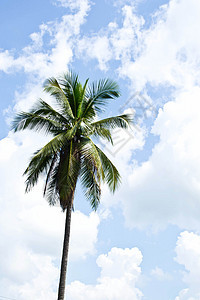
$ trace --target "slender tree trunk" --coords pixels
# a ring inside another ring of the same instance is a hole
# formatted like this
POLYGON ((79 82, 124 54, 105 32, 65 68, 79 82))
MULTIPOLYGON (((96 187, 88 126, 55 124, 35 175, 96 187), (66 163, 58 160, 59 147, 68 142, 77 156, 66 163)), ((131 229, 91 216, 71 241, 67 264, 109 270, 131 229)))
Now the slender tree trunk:
MULTIPOLYGON (((58 293, 58 300, 64 300, 65 293, 66 277, 67 268, 68 256, 69 245, 70 231, 71 220, 72 206, 72 202, 71 200, 67 207, 66 214, 65 231, 64 235, 63 248, 62 259, 61 264, 60 279, 58 293)), ((73 197, 72 198, 73 200, 73 197)))

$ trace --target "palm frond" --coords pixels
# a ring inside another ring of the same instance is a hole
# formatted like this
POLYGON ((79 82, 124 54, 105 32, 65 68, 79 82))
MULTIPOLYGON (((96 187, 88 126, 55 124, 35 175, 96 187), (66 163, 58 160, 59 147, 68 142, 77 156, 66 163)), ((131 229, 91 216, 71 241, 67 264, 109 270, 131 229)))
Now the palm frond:
POLYGON ((90 202, 92 209, 96 210, 100 202, 101 191, 100 184, 100 179, 98 175, 98 171, 96 165, 92 163, 91 162, 91 161, 84 157, 83 161, 82 159, 81 170, 81 181, 83 188, 85 191, 85 195, 88 199, 90 202))
POLYGON ((49 170, 51 173, 48 179, 47 183, 45 187, 45 196, 50 205, 53 205, 59 201, 60 205, 64 211, 67 207, 68 203, 73 197, 80 169, 80 163, 77 159, 75 150, 72 141, 60 150, 59 157, 53 165, 53 160, 49 170), (51 166, 52 170, 50 171, 51 166))
POLYGON ((36 114, 28 112, 22 112, 18 114, 17 114, 12 124, 12 130, 13 128, 15 132, 27 129, 36 130, 34 131, 39 131, 43 130, 46 133, 58 132, 63 129, 63 125, 58 122, 36 114))
POLYGON ((52 77, 52 78, 47 79, 44 84, 44 90, 56 99, 61 108, 62 113, 69 118, 73 119, 74 118, 74 114, 73 113, 72 108, 70 105, 69 100, 65 94, 63 90, 56 79, 52 77))
POLYGON ((82 89, 82 93, 80 99, 79 105, 78 106, 77 117, 80 118, 82 114, 83 110, 83 105, 85 100, 86 102, 86 97, 85 99, 86 95, 85 94, 87 86, 89 80, 88 78, 85 82, 85 83, 82 89))
POLYGON ((104 79, 97 82, 94 82, 87 90, 86 95, 88 100, 85 104, 85 107, 83 112, 83 116, 87 119, 87 114, 90 109, 91 106, 95 106, 94 107, 97 112, 102 112, 102 110, 105 106, 107 104, 107 100, 114 99, 120 96, 119 87, 117 83, 116 82, 109 79, 104 79))
POLYGON ((86 134, 84 135, 90 136, 94 135, 95 137, 105 139, 109 142, 111 142, 112 145, 113 143, 112 136, 110 130, 102 126, 97 126, 99 125, 95 126, 95 124, 93 127, 93 123, 91 124, 87 124, 89 125, 82 129, 82 131, 86 134))
POLYGON ((55 137, 43 147, 39 150, 35 152, 27 168, 24 173, 24 175, 27 175, 26 184, 26 191, 29 191, 37 182, 39 175, 45 170, 47 171, 48 167, 52 162, 52 160, 54 156, 66 143, 68 141, 65 134, 61 133, 63 134, 60 134, 55 137))
POLYGON ((85 97, 84 101, 83 99, 82 111, 80 117, 86 121, 89 122, 93 122, 95 118, 96 116, 97 118, 97 113, 93 105, 88 105, 89 100, 85 97), (87 110, 86 108, 87 105, 87 110))
POLYGON ((83 159, 87 159, 90 163, 90 164, 95 166, 98 177, 108 184, 109 187, 112 192, 114 192, 118 186, 120 182, 120 175, 117 169, 112 163, 109 159, 99 147, 92 141, 90 137, 86 137, 83 144, 83 141, 82 143, 81 154, 83 159))
POLYGON ((25 180, 26 186, 26 192, 29 192, 33 186, 34 187, 37 184, 39 176, 43 173, 43 171, 47 170, 49 165, 51 164, 53 158, 52 157, 52 153, 50 153, 47 155, 43 155, 43 148, 34 153, 34 154, 27 168, 24 173, 24 175, 27 175, 26 182, 25 180))
POLYGON ((48 103, 41 99, 39 99, 32 108, 29 112, 36 115, 49 118, 50 119, 55 121, 64 125, 68 124, 69 120, 70 119, 66 117, 68 116, 64 116, 56 110, 50 105, 48 103))
POLYGON ((46 178, 44 190, 43 195, 45 196, 47 190, 47 186, 51 177, 53 176, 54 171, 57 160, 58 155, 56 154, 58 153, 55 153, 51 162, 46 178))
POLYGON ((96 169, 97 174, 98 172, 98 177, 104 180, 105 176, 102 164, 101 159, 97 150, 96 146, 92 140, 89 136, 88 136, 84 138, 84 142, 82 138, 80 145, 79 144, 81 155, 81 156, 83 159, 87 159, 91 164, 91 165, 95 165, 96 169))
POLYGON ((50 206, 54 206, 56 203, 60 203, 60 202, 59 192, 57 184, 58 176, 58 164, 56 164, 52 170, 51 173, 51 175, 47 183, 45 194, 45 198, 46 198, 50 206))
POLYGON ((70 71, 69 72, 64 74, 62 78, 59 81, 64 92, 68 100, 70 105, 73 112, 74 117, 77 117, 77 112, 79 104, 81 101, 82 90, 82 86, 78 79, 78 75, 70 71))
POLYGON ((100 157, 102 165, 103 170, 105 175, 105 180, 109 187, 112 192, 114 192, 118 186, 121 180, 120 179, 120 175, 117 169, 104 153, 101 149, 96 146, 96 148, 100 157))
POLYGON ((91 127, 97 128, 101 128, 112 129, 117 128, 115 127, 126 129, 130 126, 133 120, 133 115, 131 114, 122 114, 124 115, 119 115, 114 117, 106 118, 96 122, 92 123, 91 122, 91 127))

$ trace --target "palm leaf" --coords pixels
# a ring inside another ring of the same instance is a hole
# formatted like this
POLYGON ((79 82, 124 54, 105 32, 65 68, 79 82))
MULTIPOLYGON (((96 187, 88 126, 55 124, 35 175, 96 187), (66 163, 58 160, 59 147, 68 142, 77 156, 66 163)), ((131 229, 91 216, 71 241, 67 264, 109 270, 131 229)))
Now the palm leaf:
POLYGON ((68 124, 69 120, 69 118, 67 118, 57 111, 51 106, 48 103, 41 99, 40 98, 32 108, 30 111, 30 113, 36 114, 36 115, 49 118, 52 120, 53 120, 64 125, 68 124))
POLYGON ((91 123, 91 127, 98 128, 100 128, 113 129, 117 127, 120 128, 127 129, 130 124, 132 123, 133 119, 133 115, 131 114, 125 114, 121 115, 104 119, 101 120, 93 123, 91 123))
POLYGON ((78 107, 77 116, 78 118, 82 116, 83 108, 84 101, 88 101, 86 100, 86 96, 85 93, 89 79, 88 78, 85 82, 85 83, 82 89, 82 93, 80 98, 81 102, 80 100, 78 107))
POLYGON ((43 171, 47 170, 48 166, 51 164, 52 160, 52 153, 50 153, 47 155, 43 155, 42 150, 43 148, 34 153, 34 154, 27 168, 24 173, 24 175, 27 175, 26 182, 26 192, 30 191, 32 187, 36 184, 37 184, 39 176, 43 173, 43 171))
POLYGON ((117 169, 108 158, 100 148, 99 148, 95 145, 97 151, 101 161, 101 166, 102 164, 103 171, 105 175, 105 181, 108 185, 111 191, 114 192, 118 186, 120 182, 120 175, 117 169))
POLYGON ((66 143, 68 141, 65 133, 64 135, 63 133, 58 135, 54 138, 48 143, 46 145, 36 152, 34 154, 27 168, 24 173, 24 175, 27 175, 26 184, 26 191, 28 191, 37 183, 39 175, 45 170, 46 172, 48 168, 48 167, 52 162, 52 160, 55 155, 66 143))
POLYGON ((78 80, 78 75, 70 71, 69 73, 64 74, 63 79, 59 79, 61 80, 59 81, 64 92, 68 100, 70 105, 73 112, 74 117, 77 117, 77 114, 78 106, 81 101, 80 97, 82 93, 82 86, 78 80))
POLYGON ((83 143, 83 138, 79 146, 81 148, 80 153, 81 151, 81 157, 84 159, 88 159, 86 160, 90 161, 91 165, 95 165, 96 166, 96 170, 98 173, 98 177, 104 180, 105 176, 101 160, 95 144, 93 143, 92 139, 89 136, 85 137, 84 142, 83 143))
POLYGON ((105 175, 105 180, 109 187, 112 192, 114 192, 118 186, 121 180, 120 179, 120 175, 117 169, 103 152, 101 149, 96 146, 98 152, 101 160, 102 165, 105 175))
POLYGON ((62 124, 61 124, 58 122, 36 114, 28 112, 22 112, 18 114, 17 114, 12 124, 12 130, 13 128, 15 132, 27 129, 38 131, 44 130, 45 133, 50 133, 62 130, 63 128, 62 124))
POLYGON ((118 84, 114 81, 108 79, 104 79, 97 82, 94 82, 87 90, 86 95, 89 100, 85 103, 85 107, 83 112, 83 116, 87 119, 87 114, 90 109, 91 106, 95 106, 94 107, 97 112, 102 112, 102 108, 104 108, 107 103, 108 98, 109 99, 114 99, 120 96, 119 88, 118 84))
POLYGON ((84 160, 85 158, 89 160, 91 165, 95 165, 99 178, 103 180, 103 181, 107 183, 111 191, 114 192, 118 186, 120 182, 120 175, 117 169, 112 163, 109 159, 99 147, 88 137, 86 138, 85 139, 85 144, 82 148, 81 153, 84 160))
POLYGON ((51 162, 46 178, 44 190, 43 195, 45 196, 47 190, 47 186, 50 179, 53 175, 53 174, 57 160, 58 155, 56 154, 58 153, 55 153, 51 162))
POLYGON ((90 162, 92 161, 84 157, 83 161, 82 159, 81 170, 81 181, 83 188, 85 191, 85 195, 88 199, 90 202, 92 209, 96 210, 100 202, 101 191, 100 184, 100 179, 98 175, 98 171, 96 166, 90 162))
POLYGON ((56 99, 61 108, 62 113, 69 118, 73 119, 74 118, 74 114, 73 113, 72 108, 70 105, 69 100, 65 94, 63 90, 56 79, 52 77, 52 78, 47 79, 44 84, 44 91, 48 92, 51 95, 56 99))
POLYGON ((50 205, 52 206, 60 202, 59 192, 57 184, 58 172, 58 164, 55 164, 51 172, 51 176, 50 176, 46 186, 45 194, 45 198, 46 198, 49 204, 50 205))
POLYGON ((90 136, 94 135, 94 136, 99 138, 99 137, 103 139, 106 139, 109 143, 110 141, 112 145, 113 143, 112 136, 110 130, 102 126, 93 126, 93 122, 92 124, 88 124, 82 131, 86 134, 84 135, 90 136))

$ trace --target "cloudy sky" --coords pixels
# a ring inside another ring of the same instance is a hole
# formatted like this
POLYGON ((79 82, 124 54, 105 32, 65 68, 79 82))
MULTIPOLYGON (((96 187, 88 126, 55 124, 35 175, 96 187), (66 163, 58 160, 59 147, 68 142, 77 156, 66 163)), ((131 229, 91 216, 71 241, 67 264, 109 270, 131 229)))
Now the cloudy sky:
POLYGON ((103 117, 129 111, 135 112, 135 123, 128 132, 120 131, 113 132, 115 142, 113 148, 101 141, 97 142, 117 166, 122 176, 122 184, 114 196, 104 187, 100 208, 93 213, 79 186, 76 193, 75 210, 73 217, 66 291, 68 300, 190 300, 200 300, 200 294, 200 129, 200 0, 92 0, 42 0, 28 1, 1 0, 0 5, 0 114, 0 178, 1 182, 0 195, 0 299, 28 300, 56 300, 64 224, 64 215, 59 207, 49 207, 42 195, 43 184, 42 180, 33 191, 25 195, 23 172, 32 153, 46 142, 49 138, 28 131, 15 134, 10 130, 10 123, 15 113, 21 110, 27 110, 40 97, 48 101, 42 87, 44 80, 51 76, 58 76, 69 69, 76 71, 82 82, 89 77, 91 81, 107 77, 114 79, 120 84, 122 97, 110 104, 103 117))

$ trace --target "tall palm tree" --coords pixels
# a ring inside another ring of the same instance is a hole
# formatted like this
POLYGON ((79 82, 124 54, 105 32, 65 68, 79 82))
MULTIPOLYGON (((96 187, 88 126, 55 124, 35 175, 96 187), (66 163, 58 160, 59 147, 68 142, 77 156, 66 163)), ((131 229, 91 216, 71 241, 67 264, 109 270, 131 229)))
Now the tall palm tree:
POLYGON ((100 201, 101 189, 101 182, 106 182, 113 193, 120 181, 120 175, 116 168, 100 148, 93 142, 92 137, 100 137, 107 140, 112 143, 111 129, 116 127, 123 128, 127 128, 132 118, 130 115, 125 114, 100 120, 97 120, 97 113, 101 113, 109 100, 119 97, 119 87, 114 81, 107 79, 103 79, 88 86, 88 78, 83 86, 79 80, 77 75, 72 72, 68 72, 58 80, 54 78, 49 78, 44 84, 44 90, 51 95, 55 102, 55 108, 41 99, 37 101, 34 107, 28 112, 21 112, 17 114, 13 122, 13 127, 14 131, 18 131, 28 129, 38 131, 42 130, 54 137, 44 146, 34 153, 27 168, 24 173, 26 176, 26 193, 38 182, 39 175, 46 174, 46 180, 44 188, 44 193, 50 205, 54 205, 59 203, 63 211, 66 211, 66 218, 65 229, 58 295, 58 300, 64 300, 70 231, 71 215, 73 207, 74 195, 78 179, 80 179, 87 198, 89 199, 92 209, 96 210, 100 201))

